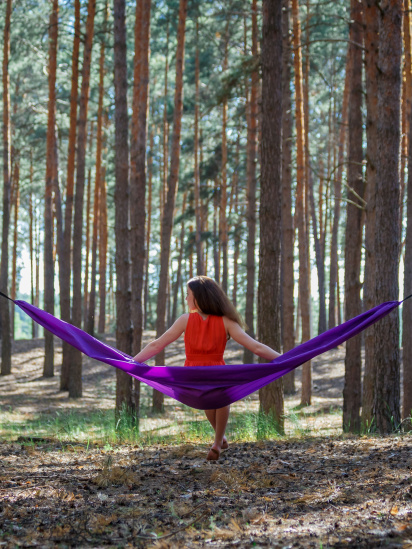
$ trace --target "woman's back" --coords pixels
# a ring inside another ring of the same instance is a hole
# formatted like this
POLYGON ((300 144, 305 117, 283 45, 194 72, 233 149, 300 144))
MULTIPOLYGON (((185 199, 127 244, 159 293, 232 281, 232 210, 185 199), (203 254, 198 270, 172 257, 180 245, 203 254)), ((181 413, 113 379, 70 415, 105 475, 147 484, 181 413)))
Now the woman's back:
POLYGON ((222 316, 208 315, 204 320, 198 312, 194 312, 189 314, 187 325, 184 335, 186 356, 185 366, 203 366, 224 365, 223 354, 226 346, 227 338, 226 330, 222 316))

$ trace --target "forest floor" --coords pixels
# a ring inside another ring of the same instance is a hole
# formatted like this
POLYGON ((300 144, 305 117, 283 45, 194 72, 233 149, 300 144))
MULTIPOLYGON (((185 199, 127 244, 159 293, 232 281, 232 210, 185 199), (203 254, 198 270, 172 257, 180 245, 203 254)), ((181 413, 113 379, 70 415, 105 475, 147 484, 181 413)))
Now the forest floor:
MULTIPOLYGON (((299 407, 300 371, 296 372, 297 394, 286 398, 286 437, 259 437, 252 419, 257 416, 258 402, 256 394, 233 406, 228 432, 230 446, 218 462, 206 462, 210 436, 201 413, 166 398, 164 416, 155 416, 149 413, 150 390, 143 390, 143 415, 137 440, 122 442, 91 428, 85 433, 85 421, 76 431, 63 421, 70 417, 89 417, 96 413, 109 413, 114 407, 115 376, 113 368, 84 358, 83 399, 73 400, 59 390, 59 376, 49 379, 42 378, 43 340, 15 342, 12 375, 0 378, 0 548, 29 547, 145 547, 170 548, 181 547, 368 548, 412 548, 412 435, 396 434, 387 437, 342 435, 341 423, 344 348, 329 352, 313 361, 314 396, 312 407, 299 407), (246 426, 240 419, 246 416, 251 420, 246 426)), ((179 343, 169 349, 167 364, 182 364, 184 347, 179 343)), ((240 350, 230 341, 226 361, 234 364, 241 359, 240 350)), ((61 361, 61 348, 56 343, 56 365, 61 361)))

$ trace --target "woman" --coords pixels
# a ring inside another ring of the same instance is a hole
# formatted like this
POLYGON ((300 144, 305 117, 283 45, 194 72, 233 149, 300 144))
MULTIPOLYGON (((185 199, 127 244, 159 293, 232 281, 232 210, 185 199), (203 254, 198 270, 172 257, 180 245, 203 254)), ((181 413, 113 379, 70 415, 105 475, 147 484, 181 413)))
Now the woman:
MULTIPOLYGON (((205 276, 197 276, 188 281, 186 298, 189 313, 181 315, 172 326, 160 337, 150 343, 133 358, 138 362, 144 362, 160 352, 184 333, 186 357, 185 366, 211 366, 224 365, 223 355, 227 340, 231 337, 237 342, 264 359, 272 360, 279 356, 277 352, 265 345, 256 341, 242 330, 242 321, 237 311, 224 292, 214 280, 205 276)), ((228 444, 225 433, 229 415, 229 405, 218 409, 206 410, 206 415, 215 432, 214 442, 207 456, 208 460, 218 460, 221 450, 227 448, 228 444)))

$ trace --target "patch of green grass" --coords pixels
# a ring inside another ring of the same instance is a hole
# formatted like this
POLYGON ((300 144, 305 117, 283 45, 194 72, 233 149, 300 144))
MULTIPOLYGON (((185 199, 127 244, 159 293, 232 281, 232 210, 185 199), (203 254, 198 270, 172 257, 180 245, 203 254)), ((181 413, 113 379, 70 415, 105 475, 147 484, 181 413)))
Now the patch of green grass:
POLYGON ((303 424, 302 421, 305 417, 303 414, 299 414, 292 410, 291 412, 284 417, 290 424, 290 431, 294 437, 304 437, 310 434, 312 430, 308 426, 303 424))
POLYGON ((202 442, 206 441, 210 441, 211 438, 213 438, 213 429, 207 419, 195 419, 185 422, 184 428, 184 432, 189 440, 194 440, 202 442))
POLYGON ((67 440, 82 442, 93 440, 113 442, 118 440, 123 435, 124 429, 120 430, 120 437, 116 432, 116 427, 114 411, 92 411, 84 413, 73 410, 58 411, 54 413, 22 414, 18 415, 10 411, 0 410, 0 434, 7 439, 15 439, 22 435, 26 438, 35 437, 50 437, 60 441, 67 440))
MULTIPOLYGON (((187 407, 183 407, 183 417, 165 416, 165 421, 153 424, 153 414, 148 414, 149 420, 141 417, 139 421, 124 408, 117 416, 113 410, 92 410, 86 413, 76 410, 64 410, 51 413, 25 414, 17 413, 10 409, 0 409, 0 436, 12 441, 19 438, 42 437, 64 442, 94 443, 111 446, 124 443, 145 446, 155 444, 179 444, 186 442, 209 443, 213 438, 213 430, 205 416, 187 407)), ((272 417, 256 411, 237 411, 233 410, 229 418, 227 433, 231 441, 246 442, 277 439, 283 436, 272 417)), ((304 437, 314 433, 307 424, 308 417, 299 410, 292 410, 285 418, 288 436, 304 437)))
MULTIPOLYGON (((243 441, 265 440, 279 438, 279 430, 271 417, 261 413, 249 412, 232 412, 229 418, 227 430, 230 440, 243 441)), ((181 426, 188 440, 200 442, 209 442, 213 437, 213 430, 207 419, 197 417, 187 421, 181 426)))

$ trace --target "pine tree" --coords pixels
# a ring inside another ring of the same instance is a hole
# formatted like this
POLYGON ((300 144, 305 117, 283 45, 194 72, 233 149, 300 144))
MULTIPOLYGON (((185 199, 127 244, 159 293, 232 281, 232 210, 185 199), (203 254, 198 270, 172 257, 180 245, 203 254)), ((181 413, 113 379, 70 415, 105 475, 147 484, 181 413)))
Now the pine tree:
MULTIPOLYGON (((82 77, 78 120, 77 153, 76 188, 74 210, 73 237, 73 293, 72 320, 74 325, 80 327, 82 319, 82 302, 81 289, 82 255, 83 211, 84 200, 85 172, 86 167, 85 163, 87 136, 87 120, 90 80, 90 71, 93 41, 96 0, 89 0, 87 17, 83 58, 82 77)), ((69 382, 69 397, 74 398, 82 397, 82 356, 79 350, 73 350, 71 356, 69 382)))
MULTIPOLYGON (((159 287, 157 301, 157 308, 156 333, 157 337, 164 333, 166 325, 166 308, 167 286, 174 207, 179 171, 181 123, 183 104, 183 79, 184 61, 185 29, 187 9, 187 0, 180 0, 176 59, 176 75, 173 122, 173 130, 171 148, 171 161, 167 189, 167 196, 161 223, 161 241, 159 287)), ((153 409, 158 412, 163 411, 163 394, 154 390, 153 401, 153 409)), ((156 364, 164 364, 164 353, 159 353, 156 358, 156 364)))
MULTIPOLYGON (((362 145, 362 50, 360 45, 362 41, 362 4, 357 0, 351 0, 350 48, 351 64, 349 107, 348 181, 347 215, 345 241, 345 313, 346 320, 361 314, 360 277, 362 236, 363 206, 364 185, 362 171, 363 150, 362 145)), ((361 384, 361 336, 356 336, 348 341, 346 345, 345 366, 345 379, 343 413, 343 429, 354 433, 360 430, 361 384)))
MULTIPOLYGON (((399 187, 400 115, 402 31, 402 0, 381 2, 380 8, 379 43, 378 117, 378 156, 376 180, 375 263, 376 297, 377 303, 399 299, 398 279, 399 255, 399 187)), ((377 428, 380 433, 389 433, 400 424, 400 372, 399 349, 399 323, 398 312, 396 311, 376 324, 374 347, 374 355, 376 366, 375 388, 373 410, 377 428)))
MULTIPOLYGON (((265 115, 262 119, 261 197, 260 218, 259 282, 258 297, 258 328, 260 340, 275 349, 281 349, 280 317, 281 296, 280 289, 281 220, 281 143, 282 115, 282 0, 263 0, 262 40, 262 109, 265 115)), ((284 429, 283 405, 283 380, 280 379, 259 390, 260 407, 265 414, 271 414, 281 433, 284 429)))

